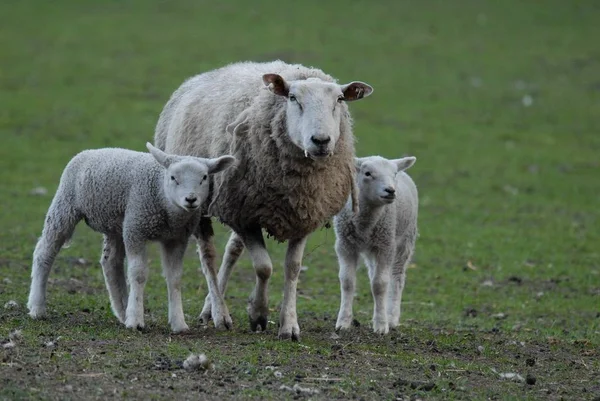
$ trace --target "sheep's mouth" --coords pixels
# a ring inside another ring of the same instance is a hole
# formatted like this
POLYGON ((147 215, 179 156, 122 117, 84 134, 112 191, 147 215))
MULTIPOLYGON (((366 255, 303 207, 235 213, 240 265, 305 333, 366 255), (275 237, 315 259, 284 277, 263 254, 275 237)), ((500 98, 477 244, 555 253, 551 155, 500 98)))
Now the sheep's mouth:
POLYGON ((193 211, 197 210, 199 206, 197 205, 187 205, 183 207, 185 208, 184 209, 191 212, 192 211, 193 211))
POLYGON ((314 160, 322 160, 331 156, 334 153, 327 150, 320 150, 315 152, 305 151, 305 157, 309 157, 314 160))
POLYGON ((390 194, 392 195, 382 195, 381 198, 382 199, 388 203, 390 203, 394 201, 396 197, 395 194, 390 194))

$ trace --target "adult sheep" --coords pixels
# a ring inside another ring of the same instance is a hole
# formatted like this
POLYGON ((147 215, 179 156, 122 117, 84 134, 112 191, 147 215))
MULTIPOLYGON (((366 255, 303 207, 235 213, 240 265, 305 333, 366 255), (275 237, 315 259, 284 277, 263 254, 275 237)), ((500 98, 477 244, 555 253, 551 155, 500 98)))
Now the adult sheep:
MULTIPOLYGON (((372 93, 372 87, 362 81, 339 85, 336 80, 319 69, 276 61, 265 63, 246 62, 233 64, 189 78, 174 93, 163 109, 156 127, 155 144, 160 149, 176 154, 213 157, 233 152, 238 161, 235 167, 215 178, 215 196, 208 213, 234 229, 226 248, 218 280, 219 293, 211 292, 200 319, 213 318, 216 327, 226 326, 230 316, 223 316, 223 295, 230 272, 245 247, 248 251, 257 276, 255 288, 249 300, 248 311, 252 330, 265 330, 267 325, 268 299, 267 285, 272 272, 272 263, 265 246, 262 229, 280 242, 289 241, 285 262, 284 297, 280 314, 279 338, 298 340, 300 332, 296 312, 296 288, 302 258, 308 235, 323 225, 341 210, 350 194, 356 200, 352 122, 346 103, 364 98, 372 93), (242 133, 243 139, 235 140, 242 133)), ((205 274, 210 284, 217 280, 213 234, 210 217, 200 221, 198 247, 205 274)))

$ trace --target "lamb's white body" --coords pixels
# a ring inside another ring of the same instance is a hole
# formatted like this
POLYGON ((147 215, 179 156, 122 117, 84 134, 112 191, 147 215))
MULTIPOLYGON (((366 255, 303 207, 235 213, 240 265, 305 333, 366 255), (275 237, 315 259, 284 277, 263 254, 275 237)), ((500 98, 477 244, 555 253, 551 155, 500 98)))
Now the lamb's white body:
POLYGON ((151 154, 122 149, 112 148, 82 151, 70 161, 63 172, 58 189, 46 216, 44 228, 33 255, 32 278, 28 304, 31 317, 38 318, 44 316, 46 308, 46 289, 49 272, 59 250, 70 238, 78 222, 84 219, 89 227, 104 234, 104 246, 101 261, 113 311, 119 320, 132 329, 144 327, 143 292, 147 276, 146 241, 158 241, 161 245, 162 261, 169 294, 169 322, 174 333, 188 330, 183 314, 180 289, 183 257, 190 235, 194 234, 202 214, 202 207, 210 193, 208 174, 219 171, 231 165, 235 159, 229 155, 216 159, 205 159, 168 155, 148 144, 151 154), (125 255, 128 263, 129 296, 125 277, 124 263, 125 255))
POLYGON ((346 206, 334 219, 336 238, 335 247, 339 262, 339 275, 341 287, 341 304, 335 329, 349 329, 352 323, 352 305, 355 289, 356 271, 360 255, 362 256, 368 269, 374 303, 373 328, 376 333, 388 334, 389 328, 398 326, 401 309, 401 299, 406 277, 406 269, 414 250, 417 234, 418 196, 417 189, 412 179, 402 171, 413 165, 416 159, 412 157, 395 160, 389 160, 376 156, 357 159, 359 198, 359 214, 353 215, 349 201, 346 206))

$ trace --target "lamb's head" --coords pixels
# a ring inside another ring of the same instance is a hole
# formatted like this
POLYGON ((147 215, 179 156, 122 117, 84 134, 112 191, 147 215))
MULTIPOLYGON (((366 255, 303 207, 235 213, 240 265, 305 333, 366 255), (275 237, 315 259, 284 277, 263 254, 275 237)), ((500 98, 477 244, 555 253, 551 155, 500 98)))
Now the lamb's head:
POLYGON ((409 168, 415 163, 416 157, 406 157, 398 159, 390 160, 377 156, 371 156, 363 158, 356 158, 355 163, 357 170, 357 177, 360 196, 362 200, 375 205, 381 205, 393 203, 396 197, 396 191, 395 180, 396 174, 409 168))
POLYGON ((317 159, 329 156, 333 153, 340 134, 340 121, 346 110, 345 102, 358 100, 368 96, 373 92, 372 87, 362 82, 353 82, 343 85, 324 81, 317 78, 311 78, 303 80, 287 81, 278 74, 265 74, 262 79, 268 89, 275 94, 287 98, 286 111, 288 134, 292 142, 304 152, 305 156, 317 159))
POLYGON ((197 210, 207 199, 209 195, 209 184, 208 175, 217 173, 230 167, 237 160, 232 156, 226 155, 212 159, 201 158, 189 156, 182 156, 167 154, 148 143, 146 145, 149 151, 158 163, 164 167, 164 193, 167 199, 176 206, 186 211, 191 212, 197 210))

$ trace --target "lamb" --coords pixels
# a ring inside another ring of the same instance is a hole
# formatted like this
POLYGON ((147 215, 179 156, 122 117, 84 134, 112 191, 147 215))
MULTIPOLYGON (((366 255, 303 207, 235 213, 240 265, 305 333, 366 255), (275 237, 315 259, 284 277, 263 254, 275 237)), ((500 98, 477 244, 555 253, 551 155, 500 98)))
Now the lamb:
POLYGON ((399 325, 402 292, 405 284, 406 269, 414 251, 417 234, 418 194, 414 181, 403 171, 415 164, 416 158, 409 157, 393 160, 389 160, 376 156, 356 159, 357 179, 359 190, 359 214, 353 215, 349 200, 345 207, 334 219, 334 228, 336 235, 335 248, 339 263, 339 275, 341 290, 341 304, 336 324, 336 330, 351 328, 352 319, 352 305, 355 289, 356 272, 359 256, 362 256, 368 269, 374 301, 373 328, 375 333, 385 334, 399 325))
POLYGON ((190 235, 195 233, 211 190, 209 176, 230 167, 235 161, 234 157, 227 155, 212 159, 169 155, 147 143, 150 154, 123 149, 111 148, 84 151, 76 155, 67 165, 61 177, 58 189, 49 208, 42 233, 33 253, 32 279, 28 303, 30 317, 39 318, 45 316, 47 280, 54 260, 60 249, 70 238, 78 222, 84 219, 88 226, 104 235, 103 255, 100 261, 108 290, 113 313, 128 328, 144 328, 143 295, 147 274, 146 241, 160 242, 163 269, 168 288, 169 322, 174 333, 189 330, 182 311, 181 290, 182 261, 190 235), (124 269, 124 257, 127 257, 129 289, 128 293, 124 269))
POLYGON ((245 62, 232 64, 188 79, 174 93, 163 109, 156 127, 155 145, 167 152, 205 157, 214 157, 226 153, 234 154, 239 164, 218 177, 215 184, 217 191, 208 212, 233 229, 226 249, 221 268, 217 276, 211 220, 202 221, 206 235, 198 240, 199 255, 206 269, 210 290, 200 318, 204 321, 212 318, 218 328, 227 320, 215 307, 215 302, 221 303, 229 275, 244 248, 248 249, 257 277, 247 308, 252 331, 266 330, 268 310, 268 282, 272 272, 272 263, 265 246, 262 230, 280 242, 288 241, 285 268, 284 298, 280 315, 279 338, 298 340, 300 332, 296 310, 296 291, 301 262, 308 235, 325 224, 341 210, 350 194, 356 200, 352 122, 346 102, 359 100, 370 95, 374 89, 367 84, 357 81, 342 85, 319 69, 275 61, 266 63, 245 62), (210 284, 218 281, 217 290, 210 284))

